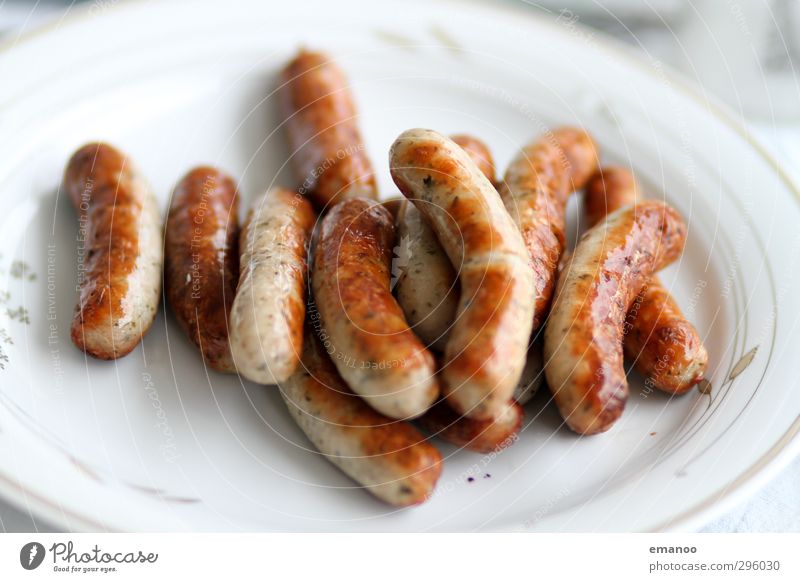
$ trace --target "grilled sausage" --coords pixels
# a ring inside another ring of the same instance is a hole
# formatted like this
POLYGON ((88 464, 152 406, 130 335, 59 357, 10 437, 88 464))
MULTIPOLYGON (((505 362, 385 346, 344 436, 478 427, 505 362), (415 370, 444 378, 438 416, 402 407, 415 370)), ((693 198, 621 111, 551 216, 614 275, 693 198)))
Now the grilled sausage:
POLYGON ((634 300, 653 273, 675 260, 681 253, 685 241, 686 227, 678 212, 663 203, 649 201, 634 207, 625 207, 610 215, 606 221, 588 230, 581 238, 571 258, 559 278, 554 304, 545 331, 544 350, 546 378, 560 412, 570 428, 582 434, 594 434, 609 429, 621 414, 627 399, 628 390, 623 363, 623 331, 626 314, 634 300))
POLYGON ((485 142, 473 136, 464 134, 458 134, 450 136, 453 141, 468 153, 479 169, 487 178, 490 182, 495 183, 496 180, 494 159, 489 148, 485 142))
POLYGON ((156 314, 161 288, 163 249, 160 218, 156 198, 149 185, 126 155, 108 144, 92 143, 82 147, 73 154, 65 169, 64 182, 68 194, 79 215, 81 247, 79 269, 79 298, 71 328, 71 339, 77 347, 93 357, 109 360, 124 356, 133 350, 151 326, 156 314))
POLYGON ((451 140, 431 130, 413 129, 402 133, 393 144, 390 153, 390 167, 393 180, 403 194, 416 205, 431 226, 459 275, 461 292, 457 316, 445 348, 445 366, 442 373, 446 398, 456 412, 478 419, 492 419, 510 399, 522 373, 533 320, 532 305, 533 279, 524 242, 493 186, 466 152, 451 140))
MULTIPOLYGON (((397 299, 414 331, 429 348, 442 351, 446 344, 450 328, 456 317, 459 294, 458 277, 449 259, 439 243, 434 232, 424 219, 414 204, 407 201, 401 206, 396 218, 398 234, 396 268, 397 273, 396 292, 397 299)), ((494 182, 494 164, 488 147, 479 139, 466 135, 452 136, 453 141, 468 153, 481 171, 490 181, 494 182)))
POLYGON ((462 448, 481 453, 489 453, 501 450, 509 446, 515 442, 523 421, 524 413, 520 405, 512 401, 500 409, 496 416, 487 420, 478 420, 460 416, 444 401, 438 403, 420 418, 419 422, 424 429, 450 443, 462 448))
POLYGON ((275 384, 288 378, 297 367, 301 356, 306 305, 307 249, 315 219, 310 203, 299 194, 283 188, 273 188, 255 202, 248 214, 240 236, 240 277, 231 313, 230 330, 231 351, 238 371, 245 377, 260 384, 275 384))
POLYGON ((425 440, 422 434, 410 424, 393 420, 378 413, 350 391, 339 375, 317 339, 310 332, 306 338, 301 367, 289 378, 280 384, 281 393, 293 418, 323 456, 378 498, 394 506, 406 506, 422 503, 432 494, 442 469, 442 458, 436 448, 425 440))
POLYGON ((238 199, 235 181, 222 171, 211 167, 199 167, 192 170, 178 183, 173 194, 167 220, 165 242, 165 285, 166 297, 179 324, 190 339, 200 350, 208 366, 222 372, 235 372, 228 337, 228 318, 236 291, 239 259, 238 242, 238 199))
POLYGON ((534 331, 542 325, 548 313, 557 276, 558 263, 565 246, 566 205, 570 192, 581 189, 597 167, 597 149, 591 137, 584 131, 566 126, 549 133, 525 147, 509 165, 499 189, 500 194, 507 209, 519 227, 530 255, 530 263, 534 273, 535 292, 534 331))
MULTIPOLYGON (((655 387, 667 393, 683 394, 703 378, 708 362, 708 354, 696 329, 682 313, 676 301, 661 284, 657 276, 653 276, 637 297, 627 315, 624 333, 624 352, 639 372, 650 379, 655 387)), ((624 168, 609 167, 597 172, 588 183, 585 196, 585 207, 590 226, 604 220, 607 213, 637 202, 637 189, 633 175, 624 168)))
POLYGON ((376 410, 387 416, 404 419, 419 416, 427 410, 439 394, 433 357, 410 329, 390 289, 391 261, 394 238, 394 225, 390 214, 381 204, 367 199, 346 199, 333 207, 322 221, 315 251, 312 281, 315 301, 319 312, 327 348, 339 372, 353 391, 360 395, 376 410))
POLYGON ((655 387, 667 393, 679 395, 685 393, 703 379, 708 363, 708 354, 696 329, 685 317, 674 299, 654 275, 634 302, 633 308, 629 310, 624 344, 626 356, 633 362, 636 369, 651 380, 655 387))
POLYGON ((397 222, 398 217, 401 207, 405 200, 402 196, 394 196, 392 197, 381 201, 381 204, 388 210, 392 217, 395 222, 397 222))
POLYGON ((427 346, 438 351, 443 351, 450 328, 455 319, 459 293, 456 273, 449 259, 430 228, 414 204, 406 199, 400 207, 397 220, 396 295, 408 321, 414 331, 427 346))
POLYGON ((589 228, 601 223, 608 215, 625 206, 634 205, 641 200, 633 174, 625 168, 612 166, 599 168, 587 182, 584 197, 584 210, 589 228))
POLYGON ((512 396, 512 400, 523 406, 529 402, 538 391, 544 379, 544 365, 542 353, 542 342, 537 340, 529 348, 526 363, 520 380, 512 396))
POLYGON ((365 151, 364 143, 357 125, 357 114, 346 76, 331 59, 323 53, 302 50, 281 72, 279 99, 287 129, 288 139, 292 154, 292 163, 303 194, 308 194, 321 210, 342 198, 355 197, 377 198, 377 192, 373 169, 365 151))

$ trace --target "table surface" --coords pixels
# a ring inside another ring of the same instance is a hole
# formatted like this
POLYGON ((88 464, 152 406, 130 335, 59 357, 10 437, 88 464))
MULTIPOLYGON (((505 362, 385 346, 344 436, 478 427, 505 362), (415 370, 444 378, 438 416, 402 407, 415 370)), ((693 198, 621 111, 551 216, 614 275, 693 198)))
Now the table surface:
MULTIPOLYGON (((800 532, 800 457, 750 499, 705 526, 702 532, 800 532)), ((605 17, 599 21, 596 15, 588 15, 581 19, 582 24, 596 27, 599 34, 610 34, 634 43, 640 48, 662 57, 665 62, 671 62, 671 52, 674 48, 675 37, 672 30, 659 28, 640 16, 633 15, 626 23, 605 17)), ((0 37, 13 38, 22 31, 27 31, 49 20, 59 17, 72 2, 48 0, 33 3, 10 0, 0 4, 0 37)), ((751 129, 761 137, 798 183, 800 182, 800 149, 800 126, 751 123, 751 129)), ((0 532, 54 532, 60 530, 49 523, 37 518, 26 507, 17 507, 0 500, 0 532)), ((552 11, 553 18, 557 18, 560 12, 552 11)), ((570 6, 566 0, 562 4, 570 6)))

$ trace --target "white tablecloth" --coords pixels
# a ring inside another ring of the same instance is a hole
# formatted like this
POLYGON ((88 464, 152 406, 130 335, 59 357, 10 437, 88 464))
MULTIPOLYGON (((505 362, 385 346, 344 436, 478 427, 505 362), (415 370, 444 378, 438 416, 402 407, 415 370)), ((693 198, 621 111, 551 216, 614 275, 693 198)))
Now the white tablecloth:
MULTIPOLYGON (((705 526, 701 531, 712 532, 800 532, 800 459, 797 459, 771 482, 747 501, 705 526)), ((7 1, 0 4, 0 35, 11 39, 22 29, 28 30, 49 19, 57 18, 71 2, 44 1, 35 3, 7 1)), ((800 169, 800 128, 786 127, 753 127, 770 146, 796 179, 800 179, 800 173, 793 169, 800 169)), ((33 516, 26 508, 18 508, 0 500, 0 531, 14 532, 57 531, 54 526, 33 516)), ((642 30, 635 35, 637 42, 645 42, 649 49, 656 53, 669 51, 669 37, 646 23, 642 23, 642 30)), ((592 24, 591 17, 582 22, 592 24)), ((611 26, 615 28, 617 23, 612 22, 611 26)))

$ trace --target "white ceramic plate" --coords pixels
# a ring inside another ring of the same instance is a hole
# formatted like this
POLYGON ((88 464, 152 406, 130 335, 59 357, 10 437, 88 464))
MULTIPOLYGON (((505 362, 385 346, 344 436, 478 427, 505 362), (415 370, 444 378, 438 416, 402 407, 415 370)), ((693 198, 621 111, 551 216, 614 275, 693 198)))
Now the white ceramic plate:
POLYGON ((230 4, 214 1, 98 4, 0 53, 0 300, 0 492, 64 528, 131 530, 651 530, 693 527, 762 481, 797 449, 800 276, 799 201, 792 185, 725 114, 687 90, 657 63, 641 62, 569 25, 549 25, 521 11, 474 3, 312 1, 274 6, 255 0, 230 4), (622 420, 607 434, 583 439, 565 429, 544 394, 531 404, 519 443, 500 455, 482 456, 441 445, 447 463, 435 497, 422 507, 396 512, 369 497, 317 454, 289 417, 276 391, 204 370, 200 357, 163 311, 141 347, 115 364, 88 360, 69 343, 69 326, 75 299, 77 218, 59 189, 60 173, 70 152, 87 140, 106 139, 129 151, 153 183, 165 210, 172 185, 191 165, 216 163, 239 177, 246 200, 276 183, 292 183, 284 167, 287 153, 271 93, 278 69, 302 43, 332 52, 350 76, 361 112, 361 123, 385 196, 394 192, 387 170, 387 147, 401 130, 417 126, 477 134, 491 145, 501 169, 521 144, 553 125, 569 123, 587 127, 599 140, 605 161, 631 163, 652 198, 666 197, 691 224, 686 253, 663 277, 704 337, 711 357, 710 394, 692 393, 676 400, 647 390, 641 378, 631 377, 632 395, 622 420))

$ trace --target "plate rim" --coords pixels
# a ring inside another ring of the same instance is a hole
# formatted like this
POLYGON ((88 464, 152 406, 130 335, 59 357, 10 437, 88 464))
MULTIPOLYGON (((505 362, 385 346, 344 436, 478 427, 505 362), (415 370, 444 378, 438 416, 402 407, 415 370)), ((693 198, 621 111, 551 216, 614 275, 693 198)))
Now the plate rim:
MULTIPOLYGON (((675 516, 664 521, 645 531, 652 532, 697 530, 751 496, 790 464, 800 453, 800 412, 794 421, 766 452, 728 483, 675 516)), ((714 94, 702 94, 696 84, 670 65, 662 63, 658 72, 671 80, 670 88, 698 104, 710 115, 737 134, 761 159, 774 169, 780 181, 793 195, 793 199, 800 207, 800 187, 788 173, 782 164, 759 137, 753 135, 728 104, 714 94)), ((115 531, 94 518, 64 507, 58 500, 52 500, 16 480, 0 469, 0 498, 22 513, 41 518, 65 531, 115 531)), ((87 3, 79 6, 71 5, 61 16, 19 34, 14 38, 0 42, 0 57, 9 55, 19 46, 44 37, 64 27, 83 22, 94 15, 95 4, 87 3)), ((604 34, 592 36, 595 48, 622 59, 651 78, 655 75, 641 54, 619 40, 604 34)), ((515 2, 491 5, 491 11, 504 13, 508 17, 529 19, 561 36, 569 36, 568 32, 559 26, 544 14, 515 2)), ((117 13, 137 5, 153 4, 148 0, 122 0, 102 9, 103 14, 117 13)), ((486 10, 488 6, 479 0, 439 0, 450 4, 486 10)), ((578 21, 577 26, 588 32, 594 31, 578 21)), ((511 531, 511 528, 499 528, 499 531, 511 531)), ((552 10, 540 7, 552 14, 552 10)))

